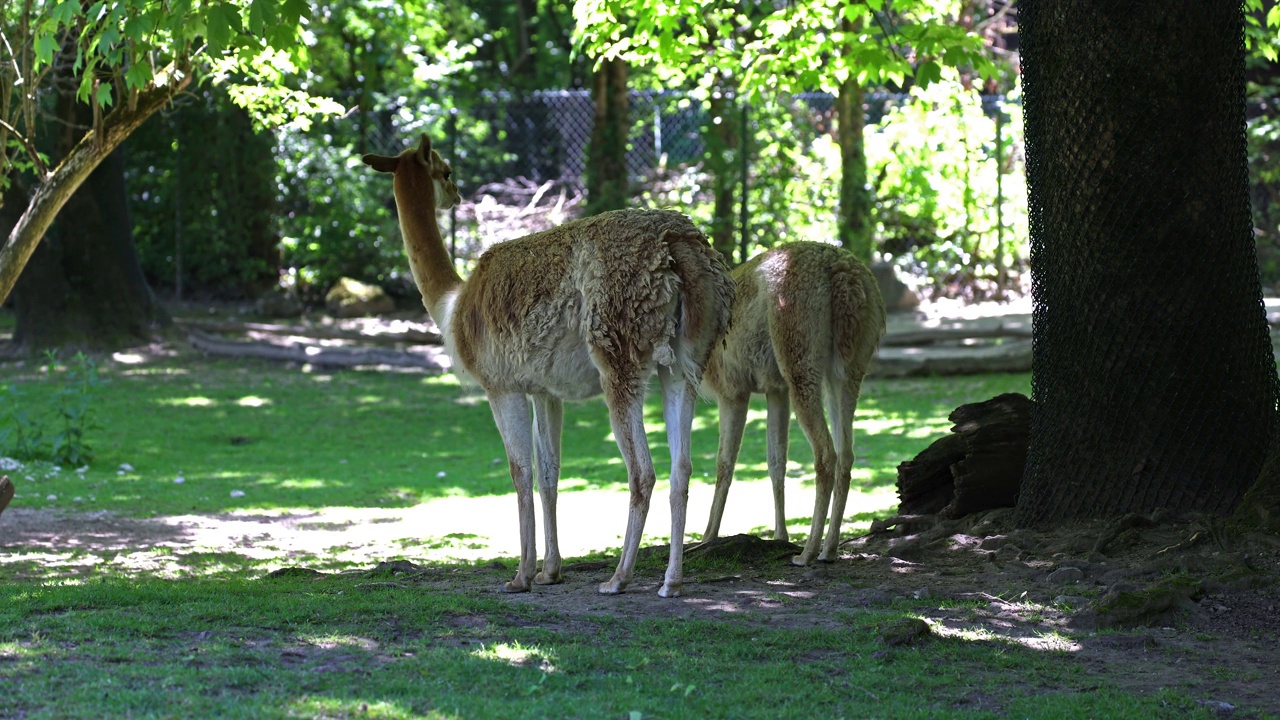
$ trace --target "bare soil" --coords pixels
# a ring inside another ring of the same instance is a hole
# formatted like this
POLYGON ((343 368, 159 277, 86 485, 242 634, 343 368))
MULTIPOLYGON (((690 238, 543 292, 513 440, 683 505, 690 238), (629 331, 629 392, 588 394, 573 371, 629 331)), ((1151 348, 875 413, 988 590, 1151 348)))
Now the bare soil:
POLYGON ((908 626, 883 638, 887 645, 930 641, 929 636, 957 637, 994 646, 1012 644, 1068 654, 1101 684, 1144 694, 1171 687, 1195 695, 1220 716, 1247 718, 1280 715, 1280 541, 1272 537, 1241 536, 1206 518, 1132 518, 1120 523, 1079 524, 1048 530, 1012 529, 1006 511, 995 511, 952 522, 926 516, 881 521, 871 534, 846 540, 840 560, 805 569, 788 564, 793 546, 740 534, 688 552, 684 596, 670 601, 656 596, 667 548, 651 547, 635 581, 622 596, 599 596, 594 589, 613 572, 612 561, 569 564, 563 583, 516 595, 502 595, 497 588, 514 573, 514 561, 438 566, 414 565, 388 553, 392 542, 413 558, 412 539, 361 532, 363 523, 404 531, 391 516, 408 508, 364 521, 324 514, 187 518, 185 525, 95 513, 70 514, 12 508, 0 518, 0 554, 47 560, 45 571, 64 576, 80 574, 101 561, 125 562, 142 573, 166 574, 174 549, 197 525, 202 551, 253 555, 255 548, 271 547, 279 567, 317 567, 288 550, 291 534, 323 528, 355 538, 346 556, 363 551, 381 580, 467 594, 491 592, 514 603, 535 603, 562 613, 565 623, 600 616, 624 619, 681 616, 783 627, 837 627, 851 610, 907 606, 928 628, 908 626), (713 564, 699 558, 720 555, 713 564))

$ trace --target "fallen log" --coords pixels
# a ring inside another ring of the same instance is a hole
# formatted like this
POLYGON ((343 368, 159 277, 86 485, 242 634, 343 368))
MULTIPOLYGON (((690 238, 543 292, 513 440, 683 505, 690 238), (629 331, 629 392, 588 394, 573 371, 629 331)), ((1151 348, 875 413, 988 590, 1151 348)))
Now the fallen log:
POLYGON ((937 440, 912 460, 901 463, 898 468, 899 515, 913 515, 935 513, 947 518, 958 518, 978 511, 1015 505, 1024 471, 1028 444, 1031 402, 1025 395, 1009 392, 981 403, 962 405, 948 416, 955 424, 951 434, 937 440))

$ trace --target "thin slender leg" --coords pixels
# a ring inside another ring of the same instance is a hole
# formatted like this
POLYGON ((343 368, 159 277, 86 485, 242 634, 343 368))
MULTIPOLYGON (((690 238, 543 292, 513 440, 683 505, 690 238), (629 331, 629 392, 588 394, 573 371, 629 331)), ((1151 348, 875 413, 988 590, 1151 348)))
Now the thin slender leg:
POLYGON ((855 457, 853 427, 861 381, 835 384, 828 387, 828 418, 831 424, 836 460, 833 496, 829 528, 821 552, 818 557, 819 561, 834 561, 837 557, 841 526, 851 483, 851 473, 855 457))
POLYGON ((643 391, 635 399, 620 406, 616 403, 610 403, 610 422, 620 451, 628 471, 630 494, 627 529, 624 538, 621 558, 612 578, 599 586, 598 591, 603 594, 617 594, 623 592, 632 579, 642 533, 656 479, 652 460, 647 443, 643 422, 643 391))
POLYGON ((683 553, 690 477, 692 472, 690 445, 691 427, 697 394, 697 387, 686 380, 682 373, 674 372, 669 368, 660 367, 658 373, 663 395, 663 409, 671 460, 670 501, 672 519, 669 562, 663 584, 658 593, 663 598, 674 598, 680 596, 683 580, 683 553))
POLYGON ((532 443, 532 425, 528 400, 524 394, 509 393, 489 397, 489 403, 499 432, 502 436, 517 497, 521 549, 519 565, 515 578, 503 586, 505 592, 524 592, 530 590, 536 568, 536 532, 532 492, 533 480, 532 443))
POLYGON ((790 538, 786 525, 785 502, 785 484, 790 418, 790 402, 786 390, 767 393, 767 464, 773 492, 775 517, 775 540, 786 541, 790 538))
POLYGON ((824 415, 821 386, 820 382, 807 382, 801 383, 792 383, 791 397, 794 403, 797 419, 813 449, 815 465, 816 494, 813 517, 809 535, 801 555, 792 558, 792 564, 803 566, 810 564, 816 557, 822 541, 824 528, 833 488, 835 467, 835 456, 831 438, 824 415))
POLYGON ((563 402, 558 398, 540 395, 534 397, 533 407, 534 427, 533 445, 538 488, 543 505, 545 552, 542 571, 535 576, 534 582, 538 584, 554 584, 562 582, 561 567, 562 561, 558 545, 557 504, 558 481, 560 470, 560 445, 563 414, 563 402))
POLYGON ((719 426, 719 441, 717 457, 717 476, 709 522, 703 537, 704 542, 713 540, 717 538, 730 486, 732 482, 743 435, 749 403, 749 396, 740 398, 719 397, 718 404, 719 426))

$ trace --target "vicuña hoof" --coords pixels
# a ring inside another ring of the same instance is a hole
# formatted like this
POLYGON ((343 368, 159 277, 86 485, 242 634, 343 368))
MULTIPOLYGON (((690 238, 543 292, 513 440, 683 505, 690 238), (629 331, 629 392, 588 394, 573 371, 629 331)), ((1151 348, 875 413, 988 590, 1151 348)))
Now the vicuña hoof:
POLYGON ((799 555, 797 556, 793 556, 790 561, 792 565, 801 567, 805 567, 809 565, 810 561, 803 555, 799 555))
POLYGON ((563 577, 558 571, 549 577, 545 572, 539 572, 534 579, 534 583, 540 585, 548 585, 559 584, 563 582, 563 577))
POLYGON ((663 598, 675 598, 681 595, 681 584, 674 584, 670 585, 664 584, 658 592, 659 596, 663 598))
POLYGON ((504 583, 501 589, 503 593, 516 593, 529 592, 530 588, 528 584, 515 581, 504 583))
POLYGON ((598 593, 605 595, 612 595, 621 594, 625 589, 627 583, 619 581, 615 579, 599 584, 598 593))

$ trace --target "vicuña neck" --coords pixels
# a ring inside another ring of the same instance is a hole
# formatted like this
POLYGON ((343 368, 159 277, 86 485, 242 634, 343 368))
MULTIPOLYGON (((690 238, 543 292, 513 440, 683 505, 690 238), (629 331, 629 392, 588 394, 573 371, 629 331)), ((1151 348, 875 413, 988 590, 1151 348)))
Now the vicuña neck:
POLYGON ((401 231, 414 279, 430 310, 438 308, 442 299, 461 285, 462 281, 445 246, 437 222, 432 182, 429 177, 404 177, 405 173, 397 173, 395 180, 395 195, 401 231), (433 198, 430 203, 425 198, 433 198))

